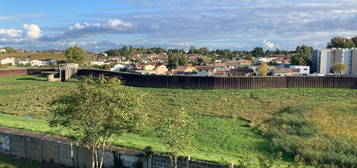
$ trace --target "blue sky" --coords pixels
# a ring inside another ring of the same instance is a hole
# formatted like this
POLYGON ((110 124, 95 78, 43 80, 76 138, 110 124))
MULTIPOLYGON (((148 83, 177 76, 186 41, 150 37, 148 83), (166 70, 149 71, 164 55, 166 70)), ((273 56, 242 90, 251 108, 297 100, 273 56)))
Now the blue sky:
POLYGON ((181 48, 187 48, 191 46, 200 47, 240 49, 249 50, 258 46, 268 49, 295 49, 297 45, 305 44, 318 48, 324 48, 329 40, 335 36, 342 36, 351 37, 357 35, 357 0, 351 0, 90 0, 0 0, 1 4, 0 9, 0 46, 10 46, 27 49, 63 49, 73 45, 77 45, 90 50, 104 50, 110 48, 116 48, 127 45, 150 47, 181 48))

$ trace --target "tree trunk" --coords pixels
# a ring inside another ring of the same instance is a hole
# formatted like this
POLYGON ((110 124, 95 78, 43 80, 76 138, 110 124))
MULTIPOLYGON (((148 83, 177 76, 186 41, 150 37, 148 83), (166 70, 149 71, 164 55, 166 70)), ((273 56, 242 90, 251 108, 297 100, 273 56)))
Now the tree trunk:
POLYGON ((177 159, 178 159, 177 155, 174 155, 174 167, 172 168, 177 168, 178 164, 177 163, 177 159))

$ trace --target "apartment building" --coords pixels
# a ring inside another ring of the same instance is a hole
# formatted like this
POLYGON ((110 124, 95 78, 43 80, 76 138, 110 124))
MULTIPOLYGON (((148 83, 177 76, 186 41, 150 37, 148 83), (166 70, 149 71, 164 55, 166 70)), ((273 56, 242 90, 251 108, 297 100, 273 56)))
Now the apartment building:
POLYGON ((357 75, 357 49, 338 49, 333 48, 333 49, 313 50, 312 67, 312 72, 320 73, 321 74, 325 74, 332 73, 331 68, 333 65, 338 64, 345 64, 347 68, 342 74, 347 75, 357 75))

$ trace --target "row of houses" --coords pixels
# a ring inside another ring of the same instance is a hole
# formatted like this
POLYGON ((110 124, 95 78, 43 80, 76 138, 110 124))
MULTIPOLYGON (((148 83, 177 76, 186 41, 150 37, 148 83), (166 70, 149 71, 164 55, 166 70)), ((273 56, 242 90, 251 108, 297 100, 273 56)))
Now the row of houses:
POLYGON ((5 58, 0 60, 0 65, 13 66, 43 66, 56 65, 57 63, 57 61, 52 59, 40 60, 29 60, 31 59, 23 60, 17 60, 14 58, 5 58))
MULTIPOLYGON (((191 66, 193 65, 182 66, 177 68, 172 71, 172 75, 180 75, 203 76, 214 76, 218 77, 233 76, 252 76, 259 75, 257 71, 258 66, 239 67, 236 66, 227 68, 227 66, 223 66, 220 64, 217 66, 208 65, 204 66, 191 66)), ((269 68, 269 72, 268 74, 272 76, 306 76, 310 75, 310 67, 308 66, 295 66, 287 65, 289 66, 284 65, 286 66, 270 66, 269 68)))

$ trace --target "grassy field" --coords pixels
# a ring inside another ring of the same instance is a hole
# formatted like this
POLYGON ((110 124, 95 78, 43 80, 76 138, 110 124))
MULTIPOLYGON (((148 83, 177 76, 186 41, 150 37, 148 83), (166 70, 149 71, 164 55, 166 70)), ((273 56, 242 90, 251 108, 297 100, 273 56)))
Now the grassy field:
POLYGON ((0 168, 41 168, 41 165, 38 164, 31 161, 26 160, 16 159, 7 156, 1 155, 0 156, 0 168))
MULTIPOLYGON (((274 116, 287 107, 298 105, 316 107, 304 115, 306 120, 319 130, 319 134, 325 134, 336 137, 342 137, 351 141, 357 145, 357 90, 337 89, 287 89, 265 90, 190 90, 168 89, 136 88, 145 94, 146 109, 150 118, 153 119, 171 109, 175 105, 180 105, 192 114, 199 126, 196 136, 197 146, 193 149, 188 154, 198 159, 220 162, 227 161, 235 162, 246 155, 253 157, 260 155, 271 158, 271 141, 264 136, 269 129, 269 122, 274 116)), ((52 83, 46 82, 45 78, 33 76, 17 76, 0 78, 0 120, 0 125, 53 134, 59 133, 58 131, 48 127, 46 120, 49 116, 48 110, 52 108, 48 103, 56 97, 69 92, 76 87, 75 81, 59 83, 52 83)), ((156 152, 164 152, 165 148, 156 138, 153 126, 149 124, 137 134, 129 134, 119 137, 115 137, 111 140, 112 144, 138 149, 142 149, 151 145, 156 152)))
POLYGON ((16 53, 0 53, 0 59, 8 58, 12 58, 24 60, 28 58, 33 59, 49 59, 64 60, 66 59, 64 54, 60 54, 42 53, 22 53, 18 52, 16 53))

